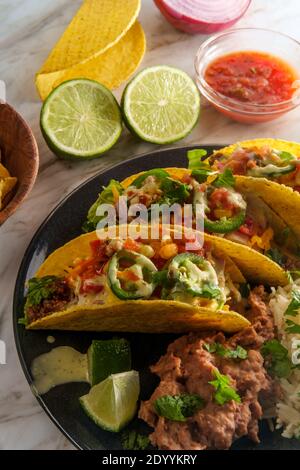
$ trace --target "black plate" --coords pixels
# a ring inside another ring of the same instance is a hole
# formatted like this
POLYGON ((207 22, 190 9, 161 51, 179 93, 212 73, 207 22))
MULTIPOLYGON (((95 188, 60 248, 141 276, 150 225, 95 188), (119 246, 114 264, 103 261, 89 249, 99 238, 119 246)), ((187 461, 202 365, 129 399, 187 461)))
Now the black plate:
MULTIPOLYGON (((54 348, 47 343, 47 336, 52 334, 56 339, 54 346, 69 345, 80 351, 85 352, 93 339, 111 337, 112 333, 97 333, 45 331, 27 331, 17 323, 17 319, 23 315, 25 281, 33 276, 40 265, 51 252, 73 238, 81 234, 81 226, 85 218, 87 210, 97 197, 100 187, 107 184, 111 178, 121 180, 132 174, 157 167, 187 167, 186 151, 190 148, 186 147, 155 151, 150 154, 145 154, 126 161, 95 176, 80 186, 59 204, 38 229, 25 253, 17 278, 14 295, 14 327, 15 339, 20 360, 28 383, 32 384, 30 366, 33 358, 54 348)), ((89 390, 88 384, 72 383, 56 387, 37 399, 52 420, 74 445, 81 449, 121 449, 120 435, 103 431, 87 418, 79 404, 78 398, 89 390)), ((150 396, 158 381, 149 371, 149 365, 154 364, 166 350, 167 345, 174 339, 176 335, 122 334, 122 337, 127 337, 131 344, 133 360, 133 368, 140 372, 141 382, 141 400, 146 399, 150 396)), ((299 441, 282 438, 279 432, 271 433, 266 422, 261 423, 261 444, 255 445, 247 438, 241 439, 233 445, 232 449, 300 449, 299 441)), ((144 423, 137 421, 130 426, 137 426, 142 430, 148 429, 144 423)), ((201 146, 210 153, 219 146, 201 146)))

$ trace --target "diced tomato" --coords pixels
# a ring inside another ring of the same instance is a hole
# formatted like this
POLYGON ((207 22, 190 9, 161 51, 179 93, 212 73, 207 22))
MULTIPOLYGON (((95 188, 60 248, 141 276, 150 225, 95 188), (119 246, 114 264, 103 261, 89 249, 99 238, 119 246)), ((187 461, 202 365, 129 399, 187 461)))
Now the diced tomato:
POLYGON ((214 190, 210 196, 209 201, 209 205, 212 210, 221 208, 230 210, 234 208, 234 204, 229 200, 229 193, 227 189, 225 188, 218 188, 214 190))
POLYGON ((80 291, 82 293, 92 293, 94 294, 102 292, 104 290, 104 286, 95 284, 92 283, 87 280, 83 282, 80 291))
POLYGON ((129 238, 125 240, 123 247, 125 250, 138 252, 139 250, 140 245, 136 241, 129 238))
POLYGON ((130 270, 126 270, 128 271, 118 271, 118 278, 123 280, 126 281, 132 281, 134 282, 140 280, 139 276, 135 274, 135 273, 130 270))
POLYGON ((250 237, 254 235, 255 232, 254 227, 254 222, 252 218, 248 217, 247 217, 244 224, 239 227, 238 231, 241 233, 250 237))
POLYGON ((104 244, 103 240, 97 239, 96 240, 92 240, 90 243, 91 250, 93 254, 98 254, 99 250, 103 245, 104 244))
POLYGON ((192 179, 191 175, 187 174, 183 176, 181 180, 182 183, 189 184, 191 183, 192 179))
POLYGON ((292 188, 294 189, 294 190, 300 193, 300 186, 296 186, 292 188))

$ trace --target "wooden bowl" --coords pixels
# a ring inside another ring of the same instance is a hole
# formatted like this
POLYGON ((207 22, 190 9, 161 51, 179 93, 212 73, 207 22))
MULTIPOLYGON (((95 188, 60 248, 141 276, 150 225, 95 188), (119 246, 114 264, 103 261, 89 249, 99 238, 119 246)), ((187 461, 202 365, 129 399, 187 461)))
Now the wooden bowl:
POLYGON ((37 175, 39 163, 39 155, 36 141, 30 128, 23 118, 7 103, 0 102, 0 138, 1 162, 8 170, 11 176, 15 176, 18 180, 16 185, 12 191, 8 196, 8 201, 4 199, 5 206, 0 212, 0 225, 4 223, 15 211, 29 193, 33 186, 37 175))

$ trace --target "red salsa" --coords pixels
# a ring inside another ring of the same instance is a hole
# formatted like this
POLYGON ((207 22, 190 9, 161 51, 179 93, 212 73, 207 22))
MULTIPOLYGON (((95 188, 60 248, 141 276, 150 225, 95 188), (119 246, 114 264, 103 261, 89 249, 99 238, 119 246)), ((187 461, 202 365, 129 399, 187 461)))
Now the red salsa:
POLYGON ((293 83, 297 78, 296 72, 290 65, 281 59, 270 54, 253 51, 242 51, 219 57, 208 66, 205 72, 205 78, 208 84, 216 91, 224 95, 242 102, 246 102, 256 104, 269 104, 278 103, 290 99, 293 94, 293 83))

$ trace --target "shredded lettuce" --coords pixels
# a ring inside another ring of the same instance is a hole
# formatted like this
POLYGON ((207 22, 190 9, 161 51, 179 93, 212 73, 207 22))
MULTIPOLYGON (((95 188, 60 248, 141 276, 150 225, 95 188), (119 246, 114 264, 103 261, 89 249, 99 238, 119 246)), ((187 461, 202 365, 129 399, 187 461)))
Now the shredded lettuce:
POLYGON ((98 207, 102 204, 114 204, 114 196, 113 189, 120 195, 123 193, 124 189, 120 183, 116 180, 112 179, 107 186, 103 188, 102 192, 99 194, 97 199, 90 208, 87 215, 87 218, 82 227, 83 232, 88 232, 96 230, 98 222, 100 221, 102 217, 96 215, 98 207))
POLYGON ((192 149, 187 152, 188 164, 188 168, 193 170, 201 168, 202 162, 203 156, 204 158, 207 154, 207 151, 203 149, 192 149))

